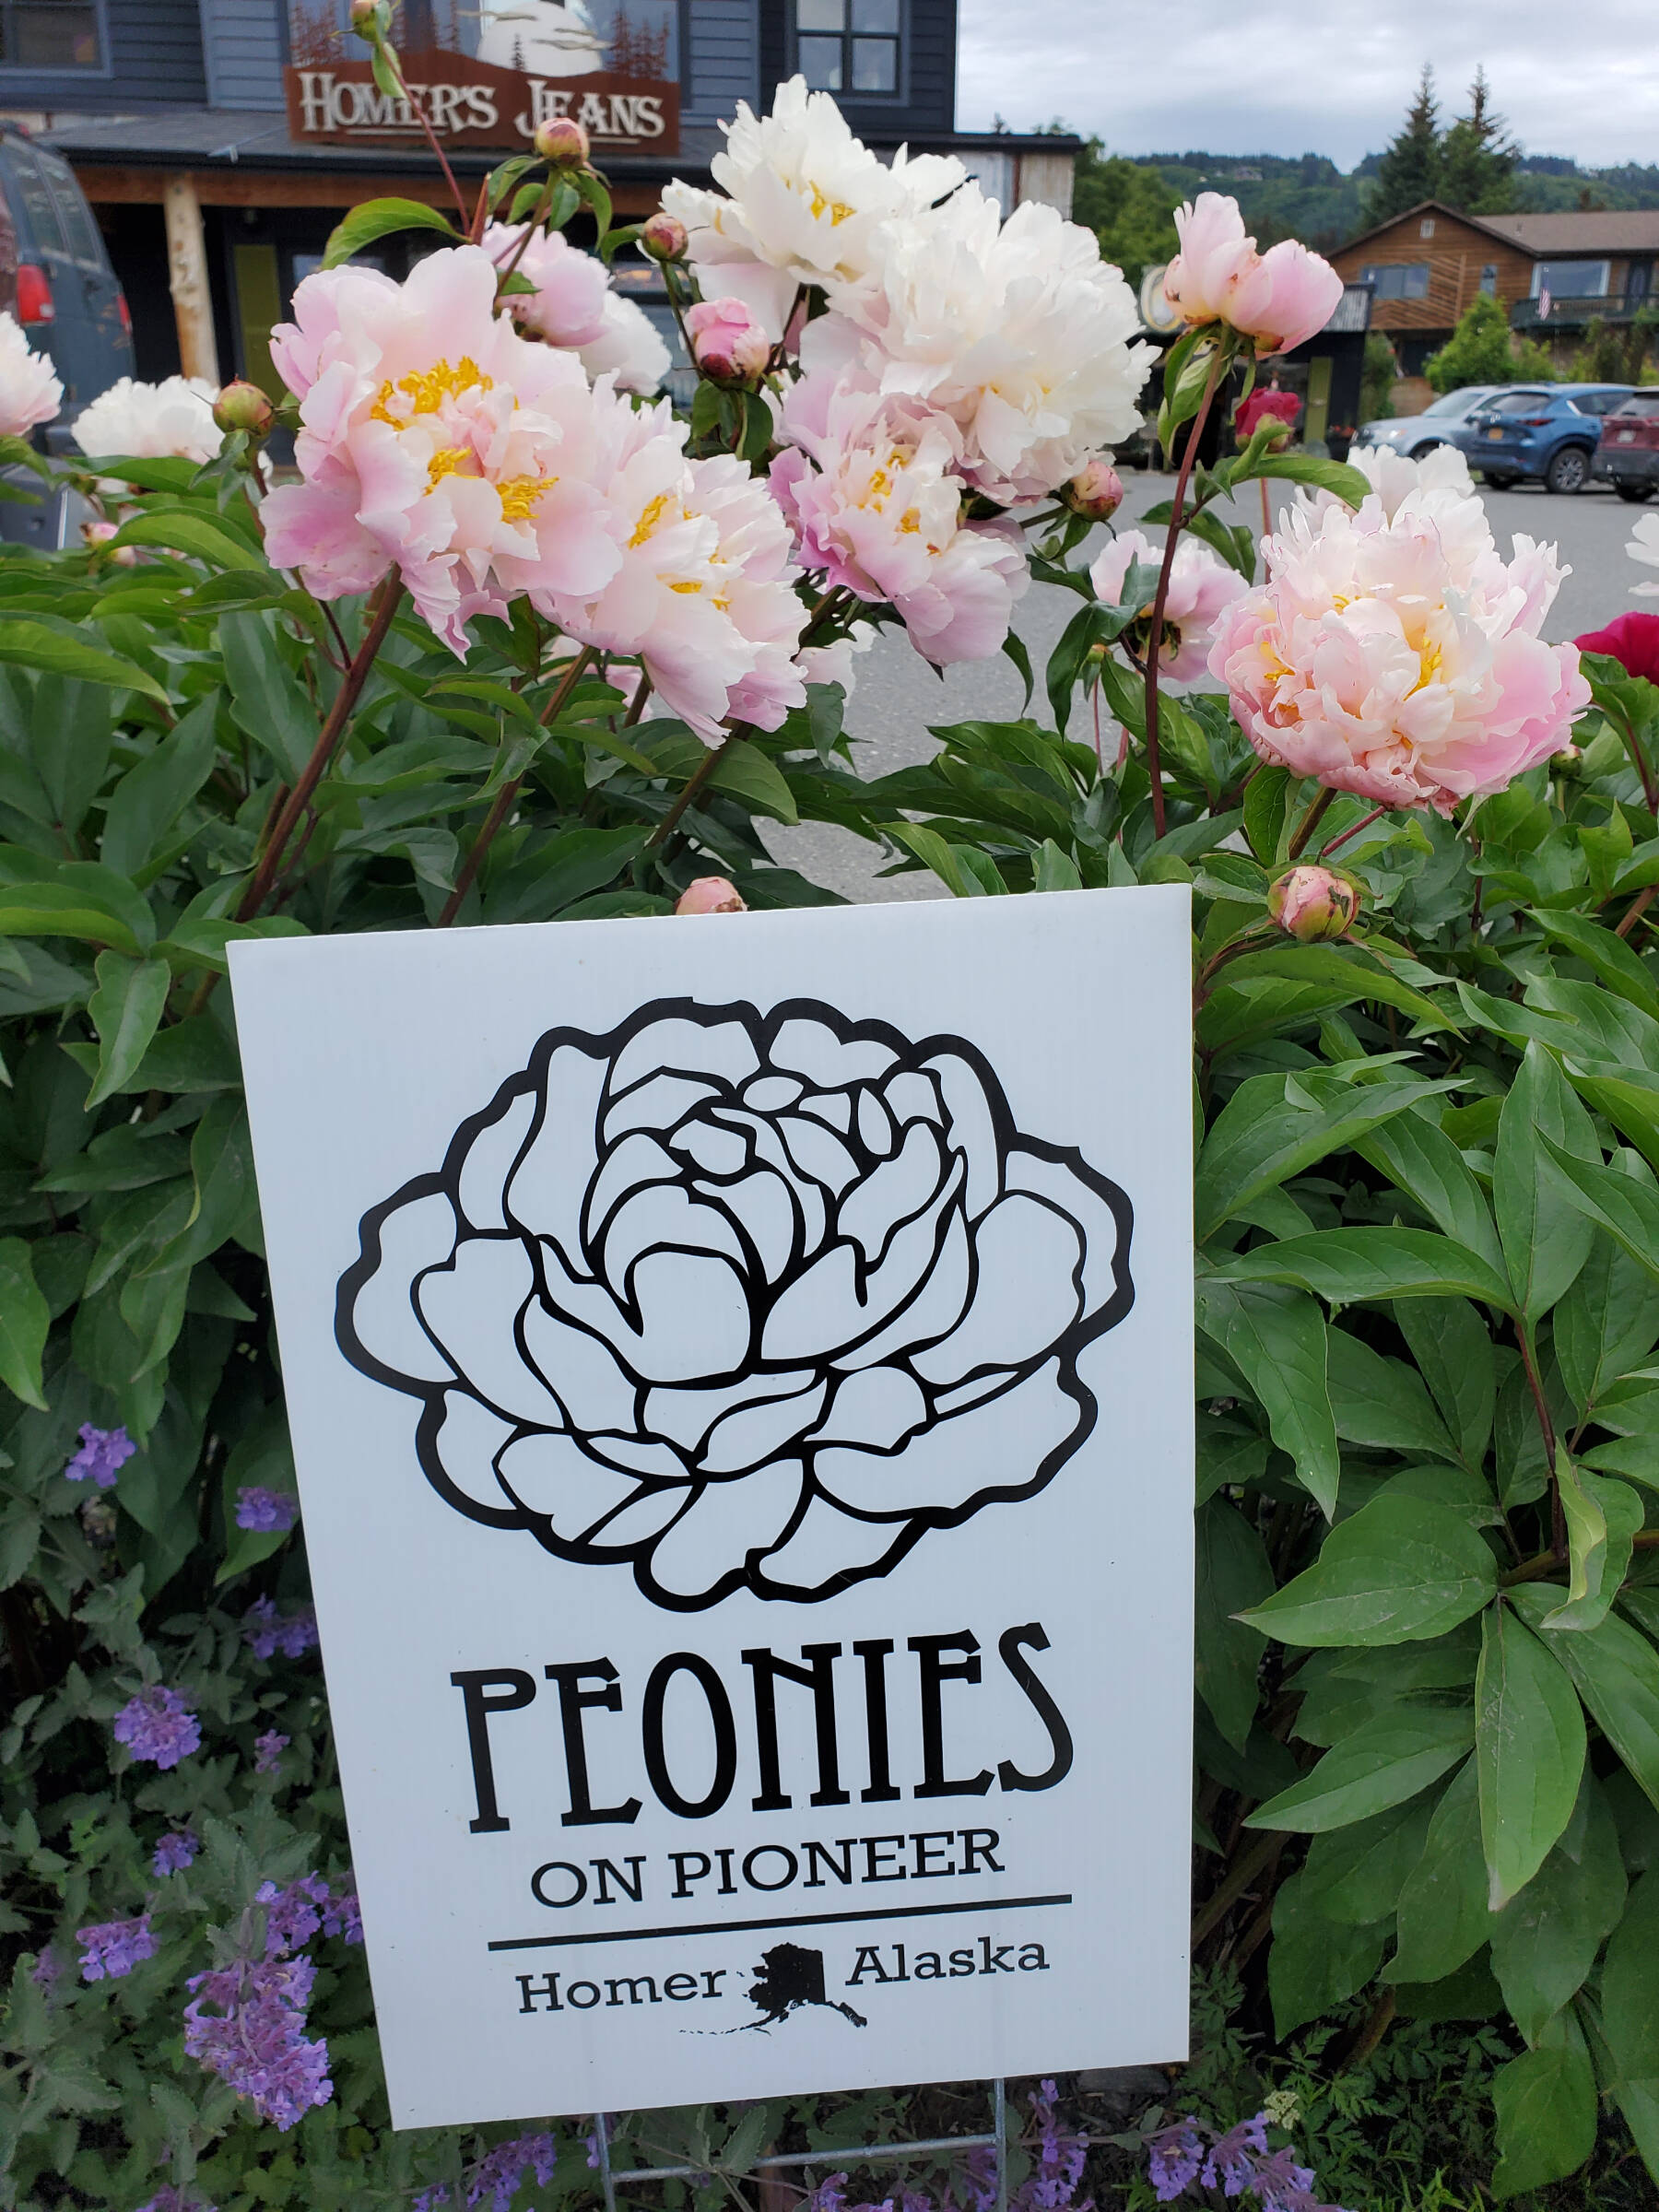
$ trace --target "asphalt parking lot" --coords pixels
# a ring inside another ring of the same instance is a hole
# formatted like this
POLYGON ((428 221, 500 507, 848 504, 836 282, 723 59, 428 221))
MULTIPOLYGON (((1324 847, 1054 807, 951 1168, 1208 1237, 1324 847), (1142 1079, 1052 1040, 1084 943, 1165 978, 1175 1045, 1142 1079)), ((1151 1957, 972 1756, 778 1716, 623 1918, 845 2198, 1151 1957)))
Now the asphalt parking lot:
MULTIPOLYGON (((972 718, 1006 719, 1019 713, 1023 685, 1006 658, 956 666, 937 676, 897 632, 887 632, 858 664, 858 686, 846 717, 861 774, 874 777, 929 758, 935 747, 928 725, 972 718)), ((1634 519, 1645 510, 1619 500, 1610 488, 1598 486, 1573 496, 1555 496, 1535 486, 1483 494, 1500 550, 1507 556, 1516 535, 1555 544, 1570 571, 1544 629, 1547 639, 1559 642, 1606 624, 1616 615, 1644 604, 1630 597, 1631 585, 1653 573, 1629 559, 1625 550, 1634 519)), ((935 878, 925 872, 878 881, 869 847, 847 832, 819 824, 769 833, 775 857, 849 898, 860 900, 945 895, 935 878)), ((1018 609, 1016 628, 1028 645, 1038 679, 1048 652, 1077 607, 1069 594, 1034 584, 1018 609)), ((1130 472, 1120 524, 1132 527, 1135 517, 1173 493, 1172 476, 1130 472)), ((1230 508, 1230 520, 1260 519, 1260 490, 1253 483, 1230 508)))

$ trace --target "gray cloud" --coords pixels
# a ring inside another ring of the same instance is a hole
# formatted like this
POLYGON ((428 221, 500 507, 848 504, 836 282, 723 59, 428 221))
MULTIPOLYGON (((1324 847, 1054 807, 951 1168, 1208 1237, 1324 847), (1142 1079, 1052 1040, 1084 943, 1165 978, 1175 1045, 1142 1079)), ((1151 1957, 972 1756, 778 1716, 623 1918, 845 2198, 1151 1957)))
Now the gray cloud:
POLYGON ((1229 0, 1159 0, 1148 7, 1105 0, 959 0, 959 126, 985 129, 998 112, 1013 129, 1037 128, 1058 116, 1119 151, 1324 152, 1346 170, 1397 130, 1423 60, 1433 60, 1446 111, 1454 112, 1477 64, 1484 62, 1500 109, 1531 151, 1573 156, 1587 166, 1653 159, 1659 142, 1659 69, 1654 61, 1653 0, 1598 0, 1595 7, 1566 14, 1555 0, 1394 0, 1382 19, 1373 0, 1324 0, 1316 7, 1268 0, 1248 8, 1229 0))

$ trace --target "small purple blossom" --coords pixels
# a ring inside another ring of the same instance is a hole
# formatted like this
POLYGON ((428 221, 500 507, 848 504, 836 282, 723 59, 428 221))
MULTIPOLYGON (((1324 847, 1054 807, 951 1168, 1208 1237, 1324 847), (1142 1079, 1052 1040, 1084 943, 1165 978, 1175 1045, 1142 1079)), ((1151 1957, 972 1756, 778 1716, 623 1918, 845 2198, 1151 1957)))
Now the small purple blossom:
POLYGON ((347 1888, 323 1906, 323 1925, 325 1936, 341 1938, 349 1945, 362 1944, 363 1936, 359 1902, 355 1885, 348 1872, 347 1888))
POLYGON ((255 1737, 255 1771, 265 1774, 277 1773, 281 1753, 290 1745, 291 1738, 272 1729, 255 1737))
POLYGON ((299 1501, 294 1496, 262 1486, 246 1486, 238 1489, 235 1521, 240 1528, 255 1533, 286 1532, 294 1525, 299 1516, 299 1501))
POLYGON ((267 1880, 255 1892, 256 1901, 266 1906, 266 1958, 274 1959, 302 1948, 324 1926, 324 1914, 331 1900, 330 1886, 317 1875, 306 1875, 281 1888, 267 1880))
POLYGON ((194 1995, 184 2011, 186 2053, 253 2102, 260 2115, 286 2133, 312 2107, 328 2103, 333 2093, 326 2041, 306 2037, 306 2012, 315 1971, 309 1959, 267 1959, 263 1961, 240 1960, 193 1977, 187 1984, 194 1995))
POLYGON ((1158 2202, 1170 2203, 1183 2195, 1197 2175, 1204 2158, 1204 2145, 1195 2124, 1189 2118, 1181 2119, 1152 2136, 1148 2145, 1148 2171, 1158 2202))
POLYGON ((1254 2183, 1256 2158, 1266 2156, 1267 2116, 1261 2111, 1216 2138, 1200 2177, 1206 2188, 1220 2187, 1227 2197, 1236 2196, 1254 2183))
POLYGON ((308 1605, 287 1616, 280 1625, 278 1639, 279 1647, 287 1657, 298 1658, 317 1646, 319 1640, 314 1607, 308 1605))
POLYGON ((200 1849, 199 1839, 189 1830, 167 1832, 158 1841, 152 1859, 152 1869, 157 1876, 168 1876, 189 1869, 200 1849))
POLYGON ((178 1693, 162 1686, 152 1686, 136 1693, 114 1718, 112 1731, 116 1740, 125 1745, 134 1759, 149 1761, 165 1771, 178 1765, 182 1759, 200 1747, 201 1729, 195 1714, 178 1693))
POLYGON ((297 1659, 317 1645, 318 1636, 314 1608, 309 1605, 283 1617, 271 1598, 262 1596, 252 1603, 243 1617, 243 1637, 256 1657, 268 1661, 279 1651, 288 1657, 297 1659))
POLYGON ((72 1483, 91 1479, 100 1490, 114 1487, 119 1468, 135 1453, 137 1448, 123 1426, 106 1431, 88 1422, 79 1429, 80 1447, 66 1463, 63 1473, 72 1483))
POLYGON ((147 2205, 138 2208, 138 2212, 218 2212, 218 2208, 200 2197, 187 2192, 182 2192, 170 2183, 162 2183, 155 2195, 147 2205))
POLYGON ((59 1979, 63 1969, 53 1947, 49 1945, 42 1947, 30 1972, 30 1980, 38 1987, 50 1994, 59 1979))
POLYGON ((1321 2204, 1314 2196, 1315 2175, 1312 2170, 1298 2166, 1289 2148, 1282 2148, 1255 2163, 1252 2183, 1262 2212, 1344 2212, 1342 2207, 1321 2204))
POLYGON ((91 1925, 76 1931, 76 1939, 82 1947, 81 1977, 87 1983, 124 1977, 137 1964, 154 1956, 158 1946, 147 1914, 132 1919, 91 1925))

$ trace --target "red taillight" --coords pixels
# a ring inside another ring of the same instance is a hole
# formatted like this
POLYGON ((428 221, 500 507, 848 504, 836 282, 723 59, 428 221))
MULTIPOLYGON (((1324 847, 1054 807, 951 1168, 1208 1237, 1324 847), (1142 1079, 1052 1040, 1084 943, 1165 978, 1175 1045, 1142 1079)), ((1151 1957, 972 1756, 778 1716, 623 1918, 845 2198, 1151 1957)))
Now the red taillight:
POLYGON ((1547 427, 1550 418, 1547 416, 1520 418, 1521 427, 1533 428, 1547 427))
POLYGON ((55 310, 50 283, 43 269, 35 265, 22 263, 18 269, 18 321, 24 325, 52 323, 55 317, 55 310))
POLYGON ((116 297, 119 318, 124 333, 129 339, 132 335, 133 326, 131 313, 124 290, 118 288, 116 297))

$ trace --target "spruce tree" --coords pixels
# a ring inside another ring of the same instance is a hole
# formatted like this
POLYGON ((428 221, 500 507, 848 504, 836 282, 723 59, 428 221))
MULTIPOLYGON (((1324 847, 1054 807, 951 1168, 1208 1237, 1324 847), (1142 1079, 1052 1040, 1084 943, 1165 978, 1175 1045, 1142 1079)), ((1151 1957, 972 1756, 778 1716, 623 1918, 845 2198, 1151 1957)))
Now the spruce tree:
POLYGON ((1440 195, 1441 145, 1431 65, 1425 64, 1417 91, 1403 127, 1381 159, 1368 199, 1367 218, 1371 227, 1384 223, 1423 201, 1440 195))
POLYGON ((1490 106, 1490 93, 1483 67, 1478 67, 1469 91, 1469 112, 1456 120, 1441 142, 1438 195, 1453 206, 1473 214, 1492 214, 1509 211, 1515 200, 1513 174, 1521 148, 1508 135, 1507 122, 1490 106))

